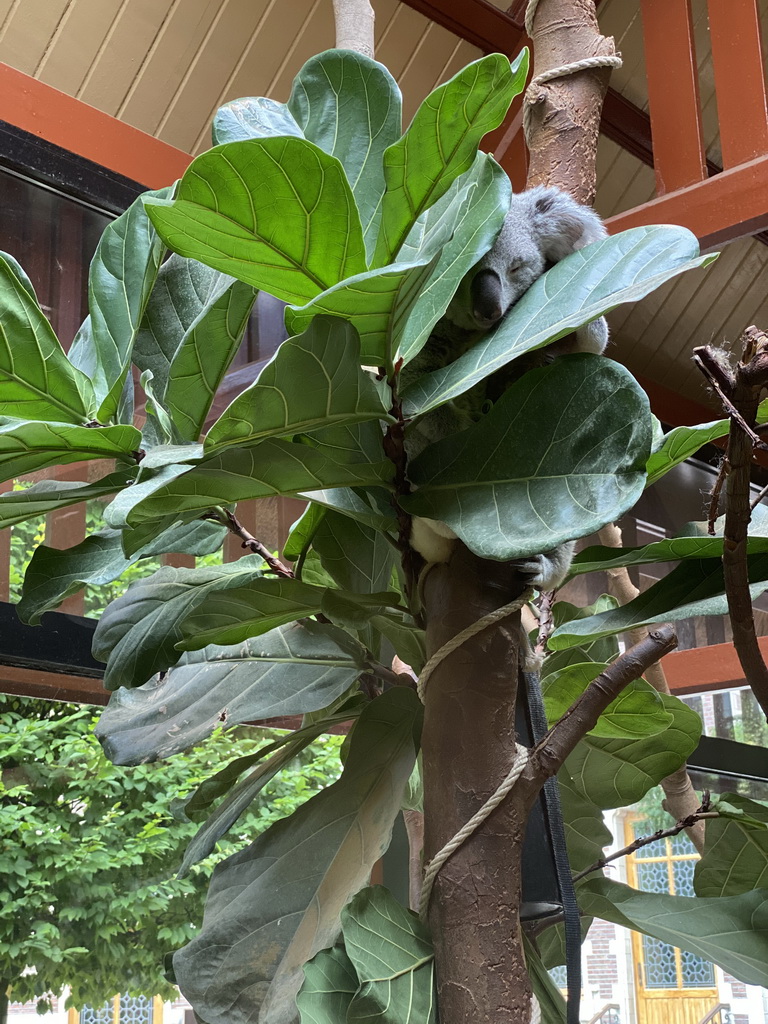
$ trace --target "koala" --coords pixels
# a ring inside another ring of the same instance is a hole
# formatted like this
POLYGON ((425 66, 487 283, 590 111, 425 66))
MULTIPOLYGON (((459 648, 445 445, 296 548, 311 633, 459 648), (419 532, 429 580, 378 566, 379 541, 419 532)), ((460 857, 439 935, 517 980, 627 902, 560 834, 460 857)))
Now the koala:
MULTIPOLYGON (((475 344, 504 317, 533 283, 548 269, 569 254, 608 236, 599 215, 556 188, 539 186, 513 196, 501 230, 492 247, 462 281, 442 320, 437 325, 421 353, 401 371, 404 387, 420 375, 451 363, 475 344)), ((608 341, 608 326, 603 316, 550 346, 521 358, 466 393, 457 400, 435 409, 413 424, 406 435, 406 451, 411 458, 439 439, 471 425, 506 387, 533 366, 545 364, 560 355, 573 352, 603 353, 608 341)), ((551 551, 514 562, 528 584, 544 591, 555 589, 567 575, 573 555, 574 543, 566 543, 551 551)), ((416 517, 412 524, 411 544, 429 564, 449 560, 457 536, 444 523, 416 517)))

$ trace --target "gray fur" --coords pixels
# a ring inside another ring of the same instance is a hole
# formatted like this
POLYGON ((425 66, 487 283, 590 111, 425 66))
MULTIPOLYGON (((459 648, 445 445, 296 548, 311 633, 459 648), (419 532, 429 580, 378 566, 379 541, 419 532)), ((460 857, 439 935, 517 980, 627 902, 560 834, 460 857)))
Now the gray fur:
MULTIPOLYGON (((508 313, 517 301, 549 267, 572 253, 608 235, 597 212, 581 205, 559 189, 540 186, 512 196, 509 211, 494 245, 463 279, 442 320, 437 325, 421 353, 403 369, 401 383, 405 387, 422 374, 446 365, 464 353, 508 313)), ((467 427, 480 418, 488 397, 499 393, 525 370, 568 352, 584 351, 602 354, 608 342, 608 326, 602 317, 545 349, 535 352, 488 379, 458 399, 426 414, 406 434, 406 448, 411 459, 435 441, 467 427)), ((565 544, 547 553, 518 561, 518 567, 529 583, 543 590, 555 589, 568 573, 574 544, 565 544)), ((447 528, 439 523, 433 547, 428 544, 430 520, 423 521, 427 529, 418 528, 414 546, 429 562, 445 560, 447 528)))

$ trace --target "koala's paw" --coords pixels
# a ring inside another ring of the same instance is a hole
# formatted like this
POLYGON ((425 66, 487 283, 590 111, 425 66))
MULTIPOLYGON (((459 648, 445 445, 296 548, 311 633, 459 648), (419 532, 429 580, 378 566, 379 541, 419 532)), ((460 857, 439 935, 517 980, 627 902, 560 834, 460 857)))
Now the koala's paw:
POLYGON ((574 552, 574 543, 568 542, 548 552, 513 561, 512 563, 521 576, 526 585, 545 592, 557 589, 562 583, 568 573, 574 552))

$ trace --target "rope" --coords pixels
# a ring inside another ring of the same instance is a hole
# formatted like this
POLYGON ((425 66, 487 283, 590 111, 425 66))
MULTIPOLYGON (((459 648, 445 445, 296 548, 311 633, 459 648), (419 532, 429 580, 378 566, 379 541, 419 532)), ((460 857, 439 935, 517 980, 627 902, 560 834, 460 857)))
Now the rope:
POLYGON ((435 879, 444 864, 450 857, 494 811, 509 793, 521 775, 528 761, 529 749, 516 743, 516 755, 511 769, 497 790, 441 850, 431 860, 425 870, 419 907, 419 912, 423 920, 426 916, 435 879))
MULTIPOLYGON (((420 916, 425 919, 435 879, 444 864, 475 830, 483 823, 505 798, 521 775, 528 761, 528 748, 516 743, 516 755, 510 771, 497 789, 473 816, 431 860, 425 869, 419 908, 420 916)), ((485 615, 447 641, 428 661, 421 672, 417 686, 418 694, 421 700, 425 701, 426 687, 430 677, 440 663, 468 640, 484 631, 488 627, 499 622, 518 611, 532 598, 533 591, 529 588, 518 599, 485 615)))
POLYGON ((420 674, 417 686, 417 691, 420 699, 424 704, 427 684, 433 672, 442 661, 467 641, 482 632, 488 627, 497 623, 518 611, 533 597, 533 589, 528 589, 516 600, 485 615, 461 631, 448 641, 428 659, 420 674))
MULTIPOLYGON (((547 70, 534 77, 530 83, 526 92, 526 96, 531 95, 535 88, 555 79, 567 76, 582 71, 602 67, 618 68, 622 66, 622 60, 620 54, 607 54, 588 57, 547 70)), ((539 0, 529 0, 525 15, 525 29, 528 36, 533 39, 533 24, 539 0)), ((531 101, 526 100, 523 112, 523 127, 526 140, 530 137, 530 124, 532 105, 531 101)))

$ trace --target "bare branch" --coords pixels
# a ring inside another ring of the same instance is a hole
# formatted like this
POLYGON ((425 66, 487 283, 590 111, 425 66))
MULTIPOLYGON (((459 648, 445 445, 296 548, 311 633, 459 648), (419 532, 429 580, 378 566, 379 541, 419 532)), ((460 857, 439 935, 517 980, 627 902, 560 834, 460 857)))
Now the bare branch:
POLYGON ((274 573, 283 578, 294 578, 295 573, 278 558, 270 552, 266 546, 251 534, 229 510, 223 509, 223 516, 217 512, 206 513, 202 518, 215 520, 222 523, 236 536, 242 541, 242 547, 250 549, 254 553, 260 555, 274 573))
POLYGON ((640 837, 621 849, 607 856, 600 858, 587 868, 573 876, 573 882, 577 881, 589 874, 603 868, 609 863, 626 856, 630 855, 640 849, 664 838, 676 836, 685 829, 690 829, 708 819, 720 817, 719 812, 709 810, 709 793, 707 792, 698 810, 678 820, 674 826, 664 829, 660 829, 648 836, 640 837))
POLYGON ((747 681, 764 713, 768 716, 768 669, 762 656, 756 634, 750 592, 747 553, 748 528, 751 517, 750 480, 754 448, 767 449, 755 431, 757 412, 761 393, 768 384, 768 336, 752 325, 741 336, 742 355, 734 374, 729 374, 723 368, 715 352, 705 346, 694 350, 694 360, 718 393, 731 420, 726 459, 726 507, 722 563, 734 645, 747 681), (731 384, 727 395, 725 384, 731 384))
POLYGON ((592 682, 557 723, 553 725, 531 753, 530 768, 524 777, 534 781, 535 796, 545 780, 556 773, 581 739, 595 726, 600 715, 631 681, 642 676, 651 665, 677 646, 676 634, 671 626, 665 625, 647 634, 645 638, 626 651, 592 682))

